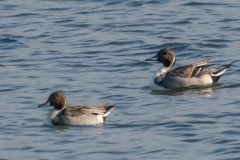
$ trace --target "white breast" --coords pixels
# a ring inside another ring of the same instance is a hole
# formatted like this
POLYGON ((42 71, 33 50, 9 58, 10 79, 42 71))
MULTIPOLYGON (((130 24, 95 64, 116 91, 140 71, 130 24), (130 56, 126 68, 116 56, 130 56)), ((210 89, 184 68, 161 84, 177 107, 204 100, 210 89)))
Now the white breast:
POLYGON ((44 122, 44 125, 53 125, 52 120, 53 119, 55 118, 58 113, 62 111, 63 110, 58 110, 55 109, 51 110, 44 120, 43 124, 44 122))
POLYGON ((149 86, 151 90, 163 90, 164 88, 158 85, 156 85, 155 80, 155 78, 162 74, 163 74, 168 70, 164 68, 165 69, 160 69, 156 72, 154 73, 149 82, 149 86))

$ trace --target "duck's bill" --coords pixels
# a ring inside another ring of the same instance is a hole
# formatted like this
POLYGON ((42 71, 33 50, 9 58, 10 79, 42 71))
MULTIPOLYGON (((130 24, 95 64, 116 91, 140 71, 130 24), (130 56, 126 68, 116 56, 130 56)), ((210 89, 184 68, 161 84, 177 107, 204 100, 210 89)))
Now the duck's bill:
POLYGON ((158 59, 157 55, 151 58, 146 59, 146 61, 158 61, 158 59))
POLYGON ((42 107, 49 106, 51 105, 48 105, 48 101, 42 104, 38 105, 38 107, 42 107))

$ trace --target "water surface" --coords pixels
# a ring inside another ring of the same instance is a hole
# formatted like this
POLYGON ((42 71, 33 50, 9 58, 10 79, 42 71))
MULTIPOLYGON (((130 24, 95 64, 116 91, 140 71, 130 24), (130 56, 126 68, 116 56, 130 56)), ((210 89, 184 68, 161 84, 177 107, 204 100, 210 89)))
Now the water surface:
POLYGON ((151 76, 162 64, 145 62, 144 60, 155 55, 160 49, 168 47, 176 53, 178 66, 212 57, 211 64, 221 67, 236 60, 240 60, 240 26, 239 9, 240 5, 237 0, 212 2, 206 0, 200 2, 190 1, 98 1, 94 0, 74 1, 55 0, 51 1, 37 0, 31 1, 17 0, 0 0, 0 69, 1 81, 0 90, 1 94, 0 121, 0 157, 4 159, 129 159, 137 158, 154 159, 240 159, 239 146, 240 142, 239 71, 240 65, 238 61, 229 69, 216 85, 204 88, 175 91, 165 90, 158 92, 151 92, 148 83, 151 76), (43 126, 43 120, 51 108, 37 108, 38 104, 45 102, 50 94, 55 91, 62 91, 67 95, 69 105, 83 104, 118 103, 117 107, 108 118, 104 126, 90 127, 49 127, 43 126))

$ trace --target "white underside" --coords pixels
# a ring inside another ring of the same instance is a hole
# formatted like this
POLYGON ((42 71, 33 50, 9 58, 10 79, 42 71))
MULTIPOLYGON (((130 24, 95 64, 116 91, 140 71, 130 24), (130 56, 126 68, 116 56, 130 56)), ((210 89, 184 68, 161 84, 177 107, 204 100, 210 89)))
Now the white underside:
POLYGON ((103 124, 104 122, 103 116, 101 115, 97 115, 98 123, 99 124, 103 124))
POLYGON ((213 82, 212 77, 208 74, 204 74, 198 78, 201 80, 201 81, 203 85, 210 84, 214 83, 213 82))

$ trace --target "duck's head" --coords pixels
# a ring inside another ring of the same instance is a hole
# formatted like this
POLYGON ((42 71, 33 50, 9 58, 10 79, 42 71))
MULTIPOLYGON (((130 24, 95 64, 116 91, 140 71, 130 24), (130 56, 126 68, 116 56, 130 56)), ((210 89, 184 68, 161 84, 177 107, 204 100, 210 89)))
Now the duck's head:
POLYGON ((163 63, 164 66, 170 68, 172 68, 174 65, 176 61, 175 55, 173 51, 169 49, 165 48, 161 50, 160 50, 157 55, 151 58, 146 59, 146 61, 158 61, 162 63, 163 63))
POLYGON ((54 109, 61 110, 65 108, 66 106, 66 98, 64 94, 60 92, 55 92, 51 94, 48 99, 45 103, 39 105, 38 107, 48 106, 54 106, 54 109), (48 104, 49 102, 49 105, 48 104))

